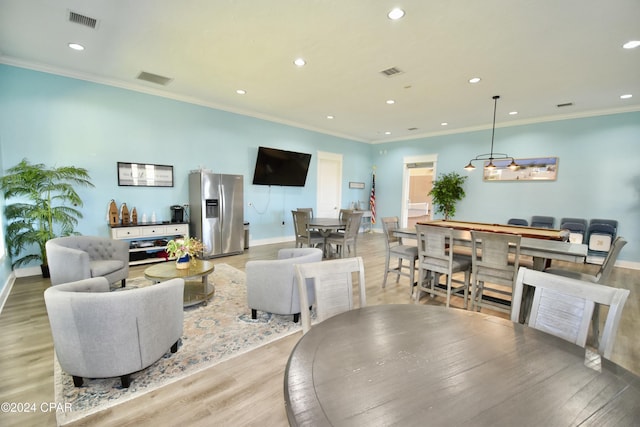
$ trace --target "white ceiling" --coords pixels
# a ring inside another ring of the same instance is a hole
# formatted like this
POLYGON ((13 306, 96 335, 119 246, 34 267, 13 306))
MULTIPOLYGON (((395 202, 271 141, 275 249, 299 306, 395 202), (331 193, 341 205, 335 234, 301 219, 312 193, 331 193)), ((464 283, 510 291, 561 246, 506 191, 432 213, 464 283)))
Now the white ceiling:
POLYGON ((623 42, 640 39, 640 0, 269 0, 0 0, 0 62, 138 90, 367 142, 393 141, 428 135, 491 127, 494 94, 499 96, 496 126, 640 110, 640 49, 622 49, 623 42), (166 87, 136 79, 142 70, 174 79, 166 87), (69 11, 97 19, 96 30, 68 21, 69 11), (406 10, 406 17, 397 21, 388 20, 386 13, 397 5, 406 10), (393 77, 382 76, 381 71, 395 66, 403 72, 393 77), (70 41, 86 46, 82 53, 67 48, 70 41), (303 56, 308 65, 298 69, 292 60, 303 56), (467 81, 476 75, 483 80, 474 86, 467 81), (558 108, 557 104, 573 102, 573 106, 558 108), (619 99, 625 93, 634 94, 632 99, 619 99), (237 89, 247 90, 245 95, 236 94, 237 89))

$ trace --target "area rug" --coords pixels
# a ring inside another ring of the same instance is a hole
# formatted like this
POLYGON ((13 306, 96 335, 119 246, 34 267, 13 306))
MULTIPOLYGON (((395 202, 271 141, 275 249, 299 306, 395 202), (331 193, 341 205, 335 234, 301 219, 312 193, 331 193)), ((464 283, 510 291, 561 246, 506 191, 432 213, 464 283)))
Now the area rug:
MULTIPOLYGON (((280 316, 259 312, 258 320, 251 319, 250 311, 246 304, 245 276, 243 272, 225 264, 216 264, 215 270, 209 279, 215 286, 215 294, 207 304, 184 309, 184 331, 178 351, 174 353, 167 352, 160 360, 151 366, 132 375, 130 387, 122 389, 119 378, 101 379, 85 379, 82 387, 74 387, 72 377, 61 371, 58 361, 54 359, 55 402, 69 409, 57 413, 57 423, 61 425, 80 419, 88 415, 119 404, 191 375, 216 364, 252 350, 300 330, 300 324, 293 323, 292 316, 280 316)), ((151 285, 145 278, 129 279, 125 289, 151 285)))

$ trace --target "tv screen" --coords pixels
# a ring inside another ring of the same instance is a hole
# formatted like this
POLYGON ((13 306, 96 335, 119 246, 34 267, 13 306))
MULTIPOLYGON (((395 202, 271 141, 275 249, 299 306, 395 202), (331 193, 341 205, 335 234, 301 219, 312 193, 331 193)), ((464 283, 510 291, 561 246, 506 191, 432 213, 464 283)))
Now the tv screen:
POLYGON ((264 147, 259 147, 254 174, 253 181, 253 185, 268 185, 304 187, 306 180, 311 154, 307 154, 264 147))

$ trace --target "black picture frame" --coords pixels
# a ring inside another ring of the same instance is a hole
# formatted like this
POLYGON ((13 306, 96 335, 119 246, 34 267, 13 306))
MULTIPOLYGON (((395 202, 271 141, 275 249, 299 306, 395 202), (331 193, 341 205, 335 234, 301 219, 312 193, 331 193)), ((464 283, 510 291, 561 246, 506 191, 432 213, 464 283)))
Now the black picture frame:
POLYGON ((117 162, 117 174, 119 186, 135 186, 158 187, 173 187, 173 166, 169 165, 165 165, 125 162, 117 162))

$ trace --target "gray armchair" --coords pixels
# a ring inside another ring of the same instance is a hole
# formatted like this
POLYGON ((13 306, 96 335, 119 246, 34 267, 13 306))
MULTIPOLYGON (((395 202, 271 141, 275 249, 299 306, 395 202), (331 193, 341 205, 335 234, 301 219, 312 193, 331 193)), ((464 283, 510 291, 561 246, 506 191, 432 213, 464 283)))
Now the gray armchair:
MULTIPOLYGON (((293 322, 298 322, 301 310, 300 301, 294 266, 296 264, 322 261, 323 250, 315 248, 289 248, 279 250, 276 260, 260 260, 248 261, 245 268, 247 292, 247 302, 254 320, 257 316, 257 310, 283 315, 294 314, 293 322)), ((313 284, 309 281, 308 285, 309 304, 313 304, 314 298, 313 284)))
POLYGON ((183 301, 184 279, 173 279, 156 285, 130 290, 111 292, 108 280, 102 276, 50 287, 43 292, 52 333, 55 351, 62 370, 73 376, 74 386, 82 386, 83 378, 101 378, 120 377, 123 388, 130 385, 130 374, 150 366, 159 359, 169 350, 176 353, 179 340, 183 332, 183 301))
POLYGON ((123 288, 129 272, 129 242, 94 236, 71 236, 55 238, 46 242, 46 250, 50 274, 51 284, 55 285, 95 277, 105 277, 110 284, 121 280, 123 288))

